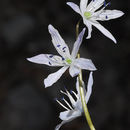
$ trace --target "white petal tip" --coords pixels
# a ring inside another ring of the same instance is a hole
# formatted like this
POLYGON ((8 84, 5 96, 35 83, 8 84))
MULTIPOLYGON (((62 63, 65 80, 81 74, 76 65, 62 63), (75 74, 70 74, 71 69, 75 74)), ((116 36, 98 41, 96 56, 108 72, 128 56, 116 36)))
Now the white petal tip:
POLYGON ((70 2, 66 2, 67 5, 70 5, 72 3, 70 2))
POLYGON ((125 13, 121 11, 121 15, 122 17, 125 13))
POLYGON ((87 39, 90 39, 91 38, 91 34, 87 34, 89 35, 85 38, 87 39))
POLYGON ((112 39, 115 44, 117 44, 117 43, 116 39, 112 39))
POLYGON ((117 13, 119 18, 120 17, 124 15, 124 12, 118 10, 117 13))
POLYGON ((91 37, 92 36, 87 36, 86 39, 90 39, 91 37))
POLYGON ((47 81, 46 83, 46 78, 44 81, 45 88, 50 87, 50 85, 48 85, 47 81))
POLYGON ((27 58, 25 59, 29 61, 30 58, 27 58))
POLYGON ((32 58, 26 58, 26 60, 31 61, 29 62, 34 62, 32 58))
POLYGON ((53 27, 50 23, 48 26, 48 29, 54 28, 53 27))

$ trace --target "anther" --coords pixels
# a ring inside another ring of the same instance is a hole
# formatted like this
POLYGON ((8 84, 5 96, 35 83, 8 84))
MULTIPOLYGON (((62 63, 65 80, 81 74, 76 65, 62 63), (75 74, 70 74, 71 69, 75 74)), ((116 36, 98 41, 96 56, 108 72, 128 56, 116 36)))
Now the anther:
POLYGON ((108 19, 108 16, 106 16, 106 19, 108 19))
POLYGON ((63 47, 62 50, 63 50, 67 47, 63 47))
POLYGON ((62 46, 58 44, 57 47, 58 47, 62 46))
POLYGON ((62 61, 66 60, 64 59, 66 58, 62 57, 62 61))
POLYGON ((63 102, 64 98, 64 97, 62 97, 61 99, 63 102))
POLYGON ((106 7, 106 1, 104 1, 104 7, 106 7))
POLYGON ((57 101, 59 99, 55 98, 54 97, 54 101, 57 101))
POLYGON ((49 64, 50 65, 52 65, 50 61, 49 64))
POLYGON ((52 58, 53 56, 54 55, 50 55, 49 58, 52 58))

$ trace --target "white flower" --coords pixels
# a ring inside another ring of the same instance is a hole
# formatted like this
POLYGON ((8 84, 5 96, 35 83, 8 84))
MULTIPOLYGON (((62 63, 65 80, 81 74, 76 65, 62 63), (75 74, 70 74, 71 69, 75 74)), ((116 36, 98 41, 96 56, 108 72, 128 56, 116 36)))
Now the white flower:
POLYGON ((111 3, 106 4, 105 0, 91 0, 91 1, 88 5, 88 0, 80 0, 80 7, 72 2, 67 2, 67 6, 68 4, 71 8, 82 16, 84 24, 87 26, 88 30, 88 34, 87 39, 91 38, 92 26, 92 25, 94 26, 100 31, 107 37, 114 41, 116 44, 116 40, 110 32, 101 25, 98 21, 98 20, 101 21, 106 21, 112 19, 114 19, 120 17, 124 14, 122 11, 116 10, 105 10, 105 7, 111 3), (104 6, 104 7, 101 6, 105 5, 104 6))
POLYGON ((61 56, 57 56, 52 54, 42 54, 35 56, 31 58, 27 58, 27 60, 35 63, 48 65, 49 66, 64 66, 56 72, 49 75, 44 81, 45 87, 48 87, 55 83, 69 67, 69 72, 72 77, 73 77, 79 74, 80 73, 80 69, 90 70, 92 71, 96 70, 95 66, 94 65, 90 59, 80 58, 76 58, 77 54, 79 50, 79 48, 82 42, 83 36, 85 31, 85 27, 83 30, 79 35, 75 43, 74 44, 73 49, 71 54, 70 55, 69 49, 65 42, 62 38, 57 30, 51 25, 49 25, 48 28, 52 38, 52 42, 57 51, 61 56))
MULTIPOLYGON (((62 125, 73 120, 74 119, 82 115, 83 111, 83 109, 80 96, 79 87, 79 81, 77 77, 76 87, 77 93, 77 94, 73 91, 71 91, 74 96, 76 97, 76 100, 74 99, 70 93, 66 90, 66 92, 61 91, 61 93, 62 93, 68 97, 71 103, 71 106, 63 97, 63 101, 66 103, 67 107, 60 102, 60 101, 56 99, 56 100, 62 107, 66 109, 66 111, 60 113, 59 118, 63 121, 58 125, 56 126, 55 130, 59 130, 62 125)), ((83 84, 85 94, 85 98, 86 104, 87 104, 90 97, 92 91, 93 79, 92 72, 90 72, 88 83, 87 88, 87 93, 86 91, 84 83, 83 84)))

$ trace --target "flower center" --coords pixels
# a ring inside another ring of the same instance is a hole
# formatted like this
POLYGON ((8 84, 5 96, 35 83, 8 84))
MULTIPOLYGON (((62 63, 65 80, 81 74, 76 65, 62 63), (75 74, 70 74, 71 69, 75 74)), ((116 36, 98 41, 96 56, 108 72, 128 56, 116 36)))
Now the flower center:
POLYGON ((91 12, 85 12, 84 15, 86 18, 87 19, 88 19, 92 16, 91 12))
POLYGON ((72 62, 72 60, 68 58, 67 57, 66 62, 69 64, 73 63, 72 62))

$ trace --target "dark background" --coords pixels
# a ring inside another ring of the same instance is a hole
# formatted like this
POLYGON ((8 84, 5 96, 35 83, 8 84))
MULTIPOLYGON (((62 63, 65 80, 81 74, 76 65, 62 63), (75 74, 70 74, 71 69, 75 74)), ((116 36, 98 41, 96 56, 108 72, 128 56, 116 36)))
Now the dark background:
MULTIPOLYGON (((53 99, 57 97, 59 100, 62 96, 59 92, 60 89, 64 90, 64 86, 66 86, 68 90, 75 90, 75 77, 73 80, 69 75, 67 71, 58 82, 49 88, 45 89, 44 87, 43 80, 50 74, 60 69, 31 63, 26 60, 27 57, 31 57, 43 53, 48 53, 57 54, 51 42, 51 38, 47 28, 50 23, 56 28, 57 28, 64 39, 71 49, 75 39, 75 26, 80 18, 80 16, 74 12, 71 8, 66 5, 67 0, 0 0, 0 130, 53 130, 58 123, 60 123, 59 112, 64 111, 53 99)), ((111 0, 111 5, 108 9, 115 9, 122 10, 125 14, 124 16, 118 19, 101 23, 114 35, 118 42, 118 44, 116 45, 93 27, 92 37, 89 41, 85 39, 80 49, 82 57, 91 58, 98 70, 94 74, 94 79, 93 92, 88 105, 89 110, 94 124, 97 130, 129 130, 129 126, 130 120, 128 115, 128 111, 130 108, 129 102, 130 86, 129 71, 130 31, 130 22, 129 9, 130 1, 126 0, 111 0)), ((64 130, 89 130, 88 126, 84 117, 81 117, 65 125, 60 129, 64 130)), ((88 72, 84 72, 84 79, 87 83, 88 72)), ((78 4, 79 4, 79 0, 70 0, 78 4)), ((80 31, 84 26, 85 25, 81 25, 80 31)))

